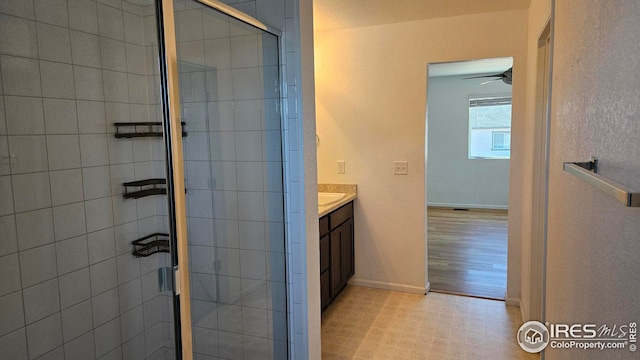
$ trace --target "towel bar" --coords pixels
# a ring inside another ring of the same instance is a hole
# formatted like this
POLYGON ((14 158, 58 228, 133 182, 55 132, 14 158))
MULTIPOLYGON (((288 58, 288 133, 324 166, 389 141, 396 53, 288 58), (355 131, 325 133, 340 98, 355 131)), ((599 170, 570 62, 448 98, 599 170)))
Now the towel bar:
POLYGON ((577 177, 618 200, 623 203, 628 207, 640 207, 640 192, 635 191, 619 183, 601 175, 597 174, 598 166, 598 160, 596 157, 592 157, 591 161, 579 163, 571 162, 565 162, 563 165, 563 170, 577 177))

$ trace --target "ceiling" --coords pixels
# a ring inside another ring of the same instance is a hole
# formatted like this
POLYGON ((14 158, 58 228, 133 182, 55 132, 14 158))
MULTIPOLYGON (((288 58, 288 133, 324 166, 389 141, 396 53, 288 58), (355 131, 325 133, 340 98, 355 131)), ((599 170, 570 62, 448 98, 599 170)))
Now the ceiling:
POLYGON ((502 73, 513 66, 513 60, 510 56, 506 58, 498 58, 474 60, 467 61, 443 63, 433 64, 429 64, 429 71, 428 76, 431 77, 453 76, 486 74, 493 74, 502 73))
POLYGON ((530 0, 313 0, 314 9, 314 30, 325 30, 378 25, 438 18, 490 12, 523 9, 529 8, 530 0))

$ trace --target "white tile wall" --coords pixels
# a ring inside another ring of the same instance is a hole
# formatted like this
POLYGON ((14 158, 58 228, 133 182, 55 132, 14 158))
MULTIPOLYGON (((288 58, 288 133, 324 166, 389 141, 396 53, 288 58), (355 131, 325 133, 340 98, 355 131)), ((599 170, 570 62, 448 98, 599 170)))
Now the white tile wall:
POLYGON ((0 348, 2 348, 6 357, 11 359, 22 360, 28 360, 25 329, 21 327, 21 329, 1 337, 0 338, 0 348))
POLYGON ((18 245, 20 250, 25 250, 54 242, 53 229, 53 219, 52 212, 50 208, 28 212, 20 213, 15 216, 15 223, 17 230, 18 245), (39 224, 36 226, 33 224, 39 224))
POLYGON ((68 27, 67 0, 34 0, 35 7, 36 19, 37 21, 56 25, 64 27, 68 27))
POLYGON ((90 267, 91 285, 91 293, 95 296, 105 291, 117 287, 117 267, 115 258, 111 258, 111 259, 95 264, 90 267))
MULTIPOLYGON (((125 103, 127 103, 129 99, 129 93, 127 81, 127 74, 122 72, 104 70, 103 74, 104 96, 106 101, 125 103)), ((126 70, 126 60, 124 61, 125 65, 126 70)))
POLYGON ((108 166, 99 166, 97 167, 93 167, 83 168, 82 170, 84 193, 84 198, 88 200, 102 197, 111 196, 111 186, 110 175, 108 166))
POLYGON ((23 287, 28 287, 53 278, 57 276, 55 249, 55 245, 52 244, 20 252, 20 273, 23 287))
POLYGON ((16 0, 8 0, 0 3, 0 13, 12 15, 25 18, 34 19, 34 7, 33 2, 28 1, 16 0))
POLYGON ((14 211, 13 201, 10 200, 13 199, 13 194, 11 180, 12 178, 9 176, 0 176, 0 194, 3 199, 9 199, 9 201, 4 201, 0 203, 0 215, 5 215, 12 214, 14 211))
POLYGON ((37 60, 7 56, 0 56, 0 64, 2 68, 3 91, 6 95, 29 96, 41 97, 42 91, 40 84, 40 66, 37 60))
POLYGON ((101 67, 100 39, 98 36, 84 32, 72 30, 70 32, 70 37, 72 60, 74 64, 79 65, 97 68, 101 67))
POLYGON ((27 335, 27 339, 38 339, 38 341, 29 341, 28 344, 29 356, 32 358, 36 358, 62 345, 63 344, 62 333, 60 330, 62 330, 60 313, 56 313, 56 314, 41 320, 26 327, 27 335))
POLYGON ((245 130, 262 130, 262 124, 261 117, 262 107, 266 105, 264 101, 258 100, 241 100, 237 101, 234 101, 235 129, 240 131, 245 130))
POLYGON ((26 323, 30 324, 37 321, 54 314, 60 310, 58 287, 58 279, 54 279, 36 285, 23 290, 23 294, 25 317, 26 323))
MULTIPOLYGON (((120 286, 119 286, 118 290, 120 309, 121 313, 127 312, 133 310, 137 310, 141 316, 142 312, 142 307, 140 307, 142 304, 142 285, 141 281, 142 277, 139 277, 131 281, 120 286)), ((136 332, 133 334, 137 334, 140 332, 136 332)), ((144 326, 143 323, 139 325, 144 326)))
POLYGON ((204 41, 204 63, 207 67, 222 70, 231 69, 231 45, 230 38, 226 37, 216 39, 209 39, 204 41))
POLYGON ((231 40, 231 50, 232 68, 257 68, 259 65, 259 59, 258 36, 256 33, 255 35, 251 35, 232 37, 231 40))
POLYGON ((14 253, 18 251, 18 246, 16 224, 15 215, 11 215, 9 216, 4 216, 0 217, 0 231, 3 235, 3 240, 0 244, 0 256, 14 253))
POLYGON ((56 249, 58 269, 58 273, 60 275, 79 270, 88 266, 87 243, 87 235, 83 235, 67 240, 56 242, 56 249))
POLYGON ((70 35, 68 27, 61 27, 37 22, 38 55, 40 59, 58 62, 68 63, 72 63, 71 50, 70 35))
POLYGON ((225 101, 234 100, 232 70, 213 70, 211 71, 206 71, 206 78, 202 85, 205 86, 208 93, 208 101, 225 101))
POLYGON ((120 318, 117 318, 109 322, 94 329, 94 340, 96 352, 96 356, 100 357, 117 348, 122 343, 121 338, 120 318))
MULTIPOLYGON (((133 147, 130 141, 112 145, 113 121, 148 120, 146 57, 155 53, 146 52, 141 8, 118 0, 98 4, 89 0, 15 1, 11 0, 0 3, 0 84, 0 153, 12 158, 12 162, 0 166, 0 197, 12 200, 0 203, 0 229, 5 236, 0 247, 1 264, 0 297, 25 294, 25 309, 12 309, 30 325, 20 323, 14 332, 0 332, 0 352, 21 360, 28 350, 33 358, 93 359, 95 355, 118 358, 131 353, 131 343, 144 355, 152 353, 169 338, 169 331, 163 331, 165 322, 136 322, 135 333, 128 333, 121 339, 119 318, 130 319, 129 314, 142 314, 141 261, 130 256, 131 241, 139 237, 139 231, 156 230, 144 224, 155 223, 155 202, 143 201, 125 203, 122 199, 122 181, 135 180, 136 176, 152 174, 152 167, 134 162, 151 160, 151 140, 144 140, 133 147), (94 325, 94 300, 101 305, 94 325), (120 258, 116 258, 116 235, 119 242, 120 258), (104 322, 94 333, 94 327, 104 322)), ((168 259, 160 256, 154 260, 145 259, 144 270, 153 275, 158 262, 168 259)), ((145 301, 152 301, 159 294, 155 293, 145 301)), ((155 283, 155 276, 146 277, 155 283)))
POLYGON ((100 36, 121 41, 124 40, 124 27, 122 11, 102 4, 97 4, 98 26, 98 32, 100 36))
POLYGON ((59 291, 61 308, 65 309, 82 301, 88 300, 91 296, 90 277, 89 268, 85 268, 59 277, 59 291))
POLYGON ((24 326, 23 305, 23 297, 21 292, 14 292, 14 293, 0 297, 0 314, 2 314, 3 321, 0 325, 0 334, 6 334, 24 326))
POLYGON ((97 11, 95 2, 88 0, 68 0, 69 18, 69 25, 71 29, 77 30, 94 34, 98 33, 97 11))
POLYGON ((14 167, 12 165, 12 173, 14 174, 29 173, 41 171, 47 171, 48 167, 46 137, 38 135, 36 136, 9 136, 9 150, 11 155, 15 157, 14 167))
MULTIPOLYGON (((37 173, 32 173, 12 176, 13 184, 13 196, 15 204, 15 212, 24 212, 49 207, 51 206, 51 200, 49 180, 49 175, 45 172, 39 172, 37 173)), ((9 194, 6 198, 12 198, 9 194)))
POLYGON ((106 133, 107 126, 106 119, 105 107, 104 103, 95 101, 81 101, 76 101, 78 122, 79 131, 81 134, 90 133, 100 133, 98 134, 106 133))
POLYGON ((41 98, 29 97, 7 96, 4 102, 5 103, 7 127, 7 134, 14 135, 45 134, 45 126, 43 114, 43 102, 41 98))
POLYGON ((233 93, 233 98, 238 100, 249 99, 257 99, 261 97, 261 90, 260 86, 256 86, 256 84, 260 84, 260 72, 258 68, 244 68, 240 69, 235 69, 232 71, 233 93))
POLYGON ((2 53, 27 57, 36 57, 37 52, 36 29, 35 22, 11 16, 0 15, 0 31, 5 34, 0 41, 0 50, 2 53))
POLYGON ((0 281, 3 285, 0 289, 0 296, 5 295, 20 289, 20 267, 18 253, 9 255, 1 257, 2 262, 0 264, 0 268, 2 271, 0 274, 0 281))
POLYGON ((54 230, 56 241, 58 241, 81 235, 86 233, 86 228, 85 207, 83 202, 54 207, 53 210, 54 226, 54 230))
POLYGON ((92 331, 90 331, 79 337, 68 342, 64 346, 64 350, 65 358, 70 359, 95 359, 94 343, 93 341, 94 335, 92 331))
POLYGON ((54 171, 50 172, 50 183, 52 194, 52 204, 55 206, 79 202, 84 200, 83 191, 83 181, 81 169, 74 169, 70 170, 54 171))
POLYGON ((120 313, 119 309, 118 294, 118 288, 113 288, 92 298, 93 319, 93 323, 97 326, 104 324, 111 320, 117 318, 120 313))
POLYGON ((42 93, 44 97, 59 98, 75 99, 75 92, 74 83, 73 68, 71 65, 46 61, 40 61, 40 66, 42 89, 42 93))
POLYGON ((208 102, 208 110, 209 126, 212 131, 234 131, 234 116, 233 101, 217 101, 213 102, 208 102))
POLYGON ((99 262, 113 258, 116 254, 115 249, 115 233, 113 228, 107 228, 107 229, 88 234, 88 249, 89 263, 93 265, 99 262))
POLYGON ((78 132, 78 128, 76 106, 76 102, 72 100, 52 99, 46 98, 43 100, 44 110, 44 116, 47 134, 75 134, 78 132))
POLYGON ((75 90, 77 95, 77 99, 87 100, 104 101, 104 93, 102 77, 102 72, 98 69, 81 66, 74 66, 74 72, 75 90))

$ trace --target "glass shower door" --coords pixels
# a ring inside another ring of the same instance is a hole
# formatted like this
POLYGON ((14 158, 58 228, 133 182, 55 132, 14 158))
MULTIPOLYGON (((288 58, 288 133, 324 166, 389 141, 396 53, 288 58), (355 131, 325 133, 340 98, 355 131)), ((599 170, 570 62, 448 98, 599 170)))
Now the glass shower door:
POLYGON ((174 4, 181 119, 189 136, 183 139, 189 262, 190 299, 194 358, 204 358, 210 356, 222 359, 287 359, 287 301, 285 271, 285 238, 278 43, 277 36, 193 0, 174 4))

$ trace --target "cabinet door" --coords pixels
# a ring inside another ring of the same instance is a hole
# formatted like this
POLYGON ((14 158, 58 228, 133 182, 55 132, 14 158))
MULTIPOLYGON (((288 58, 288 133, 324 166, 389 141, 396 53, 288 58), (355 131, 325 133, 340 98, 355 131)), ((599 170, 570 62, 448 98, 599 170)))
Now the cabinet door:
POLYGON ((341 247, 342 245, 342 282, 345 284, 354 273, 354 239, 353 235, 354 231, 353 220, 352 218, 347 221, 341 226, 342 230, 341 247))
POLYGON ((330 239, 329 235, 325 236, 320 239, 320 271, 321 273, 328 269, 330 265, 330 239))
POLYGON ((343 226, 340 226, 330 232, 330 251, 331 255, 330 262, 330 271, 331 295, 332 299, 341 289, 343 283, 342 272, 342 259, 341 255, 342 251, 343 226))
POLYGON ((327 306, 329 303, 331 299, 330 280, 330 271, 326 271, 321 274, 320 280, 321 286, 321 308, 324 310, 327 306))

